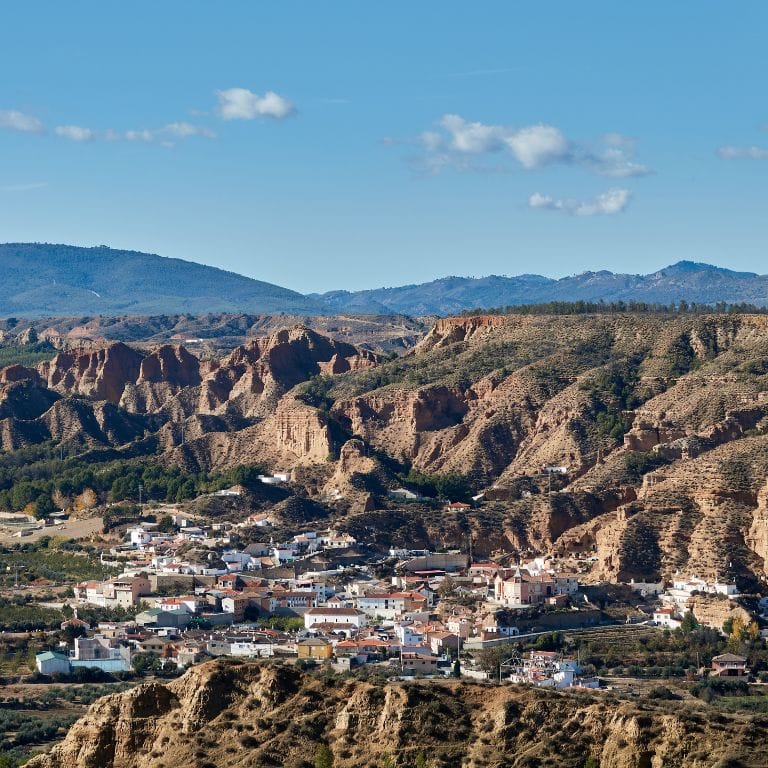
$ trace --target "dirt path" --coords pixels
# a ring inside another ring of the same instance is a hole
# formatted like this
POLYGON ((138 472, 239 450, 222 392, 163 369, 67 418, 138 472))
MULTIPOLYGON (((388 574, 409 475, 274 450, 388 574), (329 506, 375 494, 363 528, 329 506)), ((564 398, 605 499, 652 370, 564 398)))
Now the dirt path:
POLYGON ((35 541, 44 536, 60 537, 70 539, 77 539, 86 538, 95 533, 101 533, 103 522, 101 517, 80 519, 72 519, 54 526, 35 529, 28 535, 21 537, 14 536, 14 531, 18 531, 18 528, 12 529, 0 525, 0 544, 9 545, 35 541))

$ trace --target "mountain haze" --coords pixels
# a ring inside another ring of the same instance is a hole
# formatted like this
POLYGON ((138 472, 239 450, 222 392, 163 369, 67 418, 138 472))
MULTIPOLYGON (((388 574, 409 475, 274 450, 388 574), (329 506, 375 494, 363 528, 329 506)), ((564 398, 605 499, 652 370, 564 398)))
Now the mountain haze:
POLYGON ((0 304, 4 315, 47 316, 53 315, 197 313, 211 311, 292 312, 319 313, 318 303, 291 290, 212 267, 191 262, 132 251, 118 250, 102 246, 90 248, 51 244, 10 244, 0 244, 0 266, 3 276, 0 286, 0 304))
POLYGON ((558 279, 528 274, 511 277, 493 275, 479 278, 459 277, 446 277, 427 283, 354 292, 335 291, 316 296, 337 311, 376 312, 396 312, 414 315, 446 315, 471 309, 533 304, 555 301, 634 301, 667 304, 681 300, 706 304, 747 302, 760 306, 768 304, 768 277, 687 261, 682 261, 648 275, 618 274, 609 271, 587 272, 558 279))
POLYGON ((183 260, 101 246, 86 248, 62 244, 0 244, 0 263, 4 279, 0 285, 0 300, 4 316, 161 315, 179 313, 198 314, 212 312, 283 313, 306 315, 361 314, 450 315, 473 309, 563 301, 632 301, 668 304, 682 300, 710 305, 718 302, 768 305, 768 275, 735 271, 685 260, 648 275, 618 274, 607 271, 587 272, 558 279, 532 274, 513 276, 445 277, 426 283, 351 292, 343 290, 307 295, 217 268, 183 260))

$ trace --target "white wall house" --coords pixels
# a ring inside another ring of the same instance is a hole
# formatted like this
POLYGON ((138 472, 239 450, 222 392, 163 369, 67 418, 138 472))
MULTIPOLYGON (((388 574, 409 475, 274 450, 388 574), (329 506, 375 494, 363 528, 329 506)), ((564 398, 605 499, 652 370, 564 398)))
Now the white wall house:
POLYGON ((340 624, 351 625, 358 629, 367 626, 367 618, 363 611, 353 608, 339 608, 315 607, 306 611, 304 615, 305 629, 311 629, 316 625, 327 625, 340 624))
POLYGON ((36 666, 38 671, 42 674, 49 675, 57 673, 64 674, 69 674, 70 670, 70 664, 69 659, 66 655, 49 651, 47 651, 36 655, 36 666))

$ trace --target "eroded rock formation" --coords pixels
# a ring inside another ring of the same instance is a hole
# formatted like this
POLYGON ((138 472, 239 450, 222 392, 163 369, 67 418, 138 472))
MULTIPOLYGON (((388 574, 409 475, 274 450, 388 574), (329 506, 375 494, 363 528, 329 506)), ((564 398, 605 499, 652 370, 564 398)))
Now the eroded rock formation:
POLYGON ((303 766, 312 762, 318 743, 328 745, 339 768, 378 766, 388 759, 411 766, 420 752, 429 755, 430 764, 440 768, 550 764, 568 768, 581 768, 590 756, 603 768, 663 768, 674 764, 702 768, 729 764, 752 768, 763 765, 764 752, 754 747, 768 738, 763 718, 748 723, 737 715, 721 714, 713 719, 696 707, 676 702, 674 708, 662 702, 636 702, 599 694, 558 693, 515 686, 490 687, 477 683, 433 681, 376 685, 360 681, 311 677, 289 666, 214 661, 195 667, 173 683, 146 683, 129 691, 100 698, 49 754, 32 758, 29 768, 173 768, 193 766, 303 766))

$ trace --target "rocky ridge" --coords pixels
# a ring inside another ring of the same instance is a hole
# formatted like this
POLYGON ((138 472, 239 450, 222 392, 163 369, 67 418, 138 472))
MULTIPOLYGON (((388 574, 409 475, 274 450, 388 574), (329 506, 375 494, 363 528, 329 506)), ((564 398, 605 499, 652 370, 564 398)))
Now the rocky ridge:
POLYGON ((120 342, 80 352, 65 351, 31 369, 16 365, 0 372, 0 434, 4 451, 46 439, 118 446, 156 432, 162 449, 182 463, 206 468, 266 459, 325 461, 331 449, 327 424, 317 412, 286 393, 313 376, 358 370, 375 365, 379 359, 374 353, 325 337, 299 325, 242 345, 220 360, 200 360, 182 346, 163 345, 148 354, 120 342))
POLYGON ((624 314, 583 316, 480 316, 441 319, 414 349, 393 361, 301 326, 280 330, 213 359, 201 359, 182 346, 164 345, 147 352, 119 342, 78 352, 66 351, 35 367, 13 366, 0 371, 0 440, 5 451, 52 439, 73 447, 148 445, 172 462, 194 471, 254 462, 294 472, 296 491, 334 504, 352 527, 364 524, 355 515, 382 512, 377 523, 386 527, 396 509, 385 495, 411 467, 425 473, 461 473, 485 493, 486 507, 471 514, 404 512, 425 542, 457 547, 471 535, 481 556, 531 550, 597 558, 587 578, 654 581, 679 571, 736 580, 747 590, 768 572, 768 517, 765 488, 768 475, 768 317, 757 315, 624 314), (547 477, 541 467, 563 468, 547 477))
POLYGON ((151 682, 98 700, 49 754, 32 758, 28 768, 180 768, 188 766, 278 766, 304 768, 312 765, 316 746, 323 742, 333 751, 335 766, 375 768, 388 758, 394 765, 413 765, 419 752, 428 754, 431 766, 477 768, 556 765, 562 768, 581 768, 590 756, 603 768, 664 768, 675 765, 703 768, 723 766, 762 767, 764 755, 759 747, 768 737, 765 717, 727 714, 712 717, 700 703, 673 704, 626 701, 607 694, 550 692, 513 686, 493 686, 455 681, 374 684, 352 679, 314 677, 286 665, 215 661, 194 667, 172 683, 151 682))

